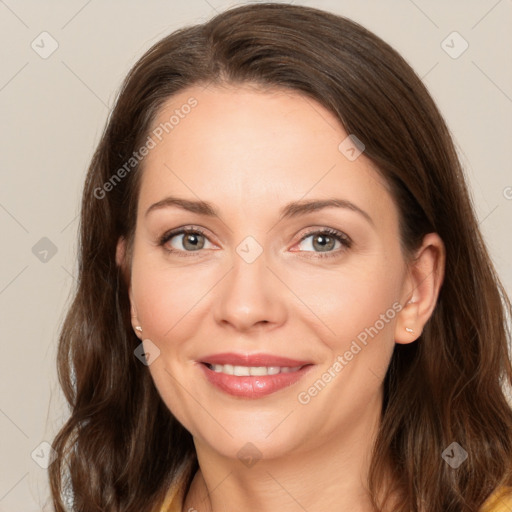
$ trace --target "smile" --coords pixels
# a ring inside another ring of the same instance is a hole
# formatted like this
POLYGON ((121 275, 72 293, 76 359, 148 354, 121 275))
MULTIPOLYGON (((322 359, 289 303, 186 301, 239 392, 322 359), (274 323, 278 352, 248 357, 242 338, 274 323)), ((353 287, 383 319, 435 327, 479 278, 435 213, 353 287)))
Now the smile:
POLYGON ((227 364, 225 365, 211 364, 213 365, 208 365, 211 370, 218 373, 223 373, 228 375, 241 376, 255 376, 276 375, 280 373, 289 373, 298 371, 303 366, 291 367, 284 367, 272 366, 268 367, 262 366, 236 366, 227 364))
POLYGON ((198 365, 201 369, 208 383, 218 390, 229 395, 241 398, 250 399, 258 399, 289 387, 295 384, 310 370, 315 366, 312 364, 308 364, 301 366, 291 367, 269 366, 243 366, 226 364, 222 365, 218 364, 200 363, 198 365))

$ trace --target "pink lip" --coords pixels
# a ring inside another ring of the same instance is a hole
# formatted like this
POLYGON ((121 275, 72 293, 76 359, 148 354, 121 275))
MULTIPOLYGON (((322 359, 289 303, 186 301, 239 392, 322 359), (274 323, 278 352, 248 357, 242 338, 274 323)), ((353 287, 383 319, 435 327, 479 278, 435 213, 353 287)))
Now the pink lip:
POLYGON ((253 367, 262 366, 271 367, 269 366, 288 367, 296 367, 310 364, 312 362, 296 360, 284 357, 261 353, 257 354, 220 353, 220 354, 209 355, 201 359, 201 362, 205 363, 222 365, 229 364, 235 366, 251 366, 253 367))
POLYGON ((301 379, 313 366, 311 363, 294 372, 263 376, 238 376, 225 374, 220 372, 216 372, 209 368, 206 363, 200 363, 198 366, 202 369, 208 381, 222 391, 233 396, 251 399, 255 399, 260 398, 292 385, 301 379))
POLYGON ((254 399, 265 396, 292 385, 302 378, 313 366, 312 362, 292 359, 290 358, 261 353, 254 354, 221 353, 203 357, 199 364, 208 381, 219 389, 233 396, 254 399), (245 366, 256 367, 260 366, 271 367, 287 367, 292 368, 301 367, 298 371, 262 376, 242 376, 228 375, 221 372, 216 372, 207 365, 221 365, 245 366))

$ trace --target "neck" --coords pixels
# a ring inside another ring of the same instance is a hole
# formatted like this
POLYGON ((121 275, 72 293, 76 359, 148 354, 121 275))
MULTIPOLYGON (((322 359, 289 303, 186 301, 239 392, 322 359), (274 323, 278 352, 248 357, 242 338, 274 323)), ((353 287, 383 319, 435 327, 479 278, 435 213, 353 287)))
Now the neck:
POLYGON ((303 446, 285 456, 272 459, 261 459, 248 468, 241 461, 225 457, 194 439, 200 468, 195 476, 185 501, 184 511, 217 512, 233 511, 246 512, 257 510, 261 512, 296 512, 301 509, 310 512, 324 512, 329 509, 346 510, 353 512, 373 512, 366 484, 372 447, 376 437, 380 420, 380 403, 366 407, 365 413, 330 438, 317 439, 315 444, 308 439, 307 447, 303 446))

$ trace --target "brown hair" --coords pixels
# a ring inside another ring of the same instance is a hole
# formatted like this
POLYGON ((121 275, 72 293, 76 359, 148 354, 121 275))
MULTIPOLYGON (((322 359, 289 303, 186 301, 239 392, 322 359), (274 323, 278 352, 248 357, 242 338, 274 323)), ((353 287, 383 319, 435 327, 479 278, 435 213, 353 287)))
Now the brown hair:
POLYGON ((57 512, 65 510, 61 495, 72 489, 74 510, 139 512, 158 509, 169 485, 184 474, 187 488, 198 466, 191 435, 173 416, 159 396, 147 368, 133 355, 140 341, 132 331, 128 293, 131 242, 134 234, 141 163, 103 194, 98 193, 144 141, 161 105, 177 92, 195 84, 253 84, 267 88, 290 88, 315 100, 335 114, 346 131, 365 143, 365 155, 374 162, 390 187, 400 212, 400 236, 404 257, 410 258, 426 233, 437 232, 446 246, 446 272, 438 303, 419 340, 409 345, 396 345, 384 383, 382 418, 368 481, 377 510, 385 505, 378 498, 384 488, 384 475, 391 463, 394 488, 401 498, 394 511, 438 512, 476 510, 499 484, 511 485, 512 411, 502 386, 512 384, 511 358, 508 351, 506 313, 512 314, 512 307, 486 250, 449 131, 423 83, 399 54, 379 38, 351 20, 312 8, 281 4, 251 4, 228 10, 206 23, 178 30, 158 42, 137 62, 125 80, 87 174, 81 205, 78 285, 59 338, 58 375, 72 414, 52 443, 59 456, 49 469, 53 500, 57 512), (468 459, 455 471, 440 456, 454 440, 468 452, 468 459), (123 269, 115 265, 116 243, 121 236, 128 240, 128 259, 123 269))

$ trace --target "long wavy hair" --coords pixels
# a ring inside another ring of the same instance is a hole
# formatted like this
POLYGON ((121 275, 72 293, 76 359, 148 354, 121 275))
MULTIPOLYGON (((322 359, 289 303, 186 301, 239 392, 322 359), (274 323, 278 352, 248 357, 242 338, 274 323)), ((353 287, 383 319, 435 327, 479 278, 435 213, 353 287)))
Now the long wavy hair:
POLYGON ((401 496, 395 512, 456 512, 477 510, 496 487, 511 484, 512 412, 505 388, 512 385, 512 373, 507 316, 512 316, 512 307, 487 251, 449 130, 423 83, 402 57, 385 42, 353 21, 313 8, 283 4, 259 3, 226 10, 205 23, 178 30, 158 42, 142 56, 126 77, 87 173, 81 207, 77 286, 60 333, 57 365, 60 384, 70 407, 70 416, 52 442, 58 456, 48 470, 55 511, 66 511, 66 493, 72 492, 72 511, 139 512, 158 510, 169 486, 181 481, 187 490, 198 467, 192 436, 174 417, 157 393, 148 369, 133 354, 140 341, 132 330, 128 294, 130 260, 143 159, 115 183, 112 178, 143 144, 160 108, 172 95, 196 84, 254 84, 269 90, 280 88, 296 91, 320 103, 338 118, 345 131, 364 141, 366 157, 373 161, 388 184, 400 213, 400 243, 405 259, 410 259, 427 233, 438 232, 446 247, 446 272, 436 308, 416 343, 396 346, 385 379, 381 422, 373 453, 368 483, 375 509, 382 510, 391 495, 401 496), (469 453, 466 461, 455 470, 442 459, 442 452, 455 440, 469 453), (116 244, 121 236, 128 241, 126 265, 116 265, 116 244), (385 475, 391 464, 393 486, 385 486, 385 475))

